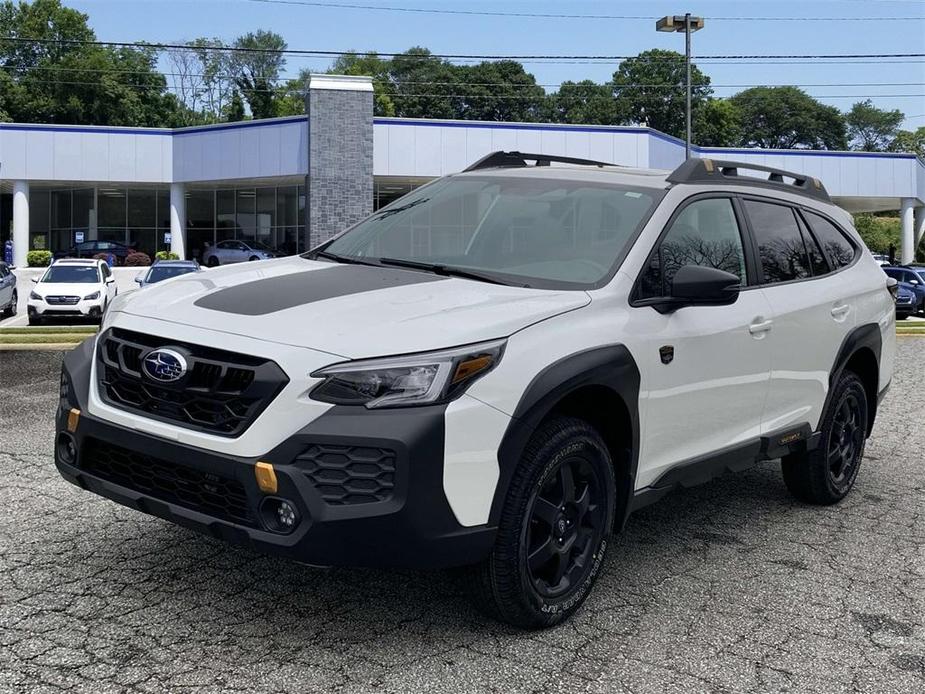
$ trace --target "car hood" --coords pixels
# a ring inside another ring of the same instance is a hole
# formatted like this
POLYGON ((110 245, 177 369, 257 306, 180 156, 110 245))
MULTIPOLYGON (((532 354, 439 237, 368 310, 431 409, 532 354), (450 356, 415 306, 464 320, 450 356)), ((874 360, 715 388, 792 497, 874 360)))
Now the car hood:
POLYGON ((41 282, 34 285, 33 290, 43 297, 50 296, 78 296, 82 297, 101 290, 102 286, 100 283, 47 283, 41 282))
POLYGON ((347 358, 370 357, 431 350, 503 337, 539 321, 587 305, 591 300, 587 292, 544 290, 506 286, 398 268, 340 264, 291 257, 285 259, 237 265, 187 275, 125 296, 113 306, 116 311, 318 350, 347 358))

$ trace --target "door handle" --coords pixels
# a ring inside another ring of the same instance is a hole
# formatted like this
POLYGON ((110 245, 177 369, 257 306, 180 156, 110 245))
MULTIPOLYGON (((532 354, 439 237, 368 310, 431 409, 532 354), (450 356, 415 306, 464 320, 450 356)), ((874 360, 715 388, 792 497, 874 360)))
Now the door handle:
POLYGON ((753 322, 748 326, 749 332, 753 335, 758 335, 770 331, 773 325, 773 321, 770 319, 753 322))
POLYGON ((850 310, 850 305, 845 304, 843 305, 836 306, 831 309, 831 313, 832 317, 838 319, 844 317, 850 310))

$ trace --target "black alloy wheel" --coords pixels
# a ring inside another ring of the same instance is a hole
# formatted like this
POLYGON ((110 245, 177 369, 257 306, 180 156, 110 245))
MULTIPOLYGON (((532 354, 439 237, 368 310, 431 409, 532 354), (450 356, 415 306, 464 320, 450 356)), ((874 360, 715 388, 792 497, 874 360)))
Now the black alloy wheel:
POLYGON ((843 395, 833 418, 833 425, 830 431, 826 456, 832 481, 835 486, 842 485, 853 476, 854 472, 860 461, 863 451, 866 432, 866 422, 860 418, 866 409, 861 406, 856 393, 849 391, 843 395))
POLYGON ((564 459, 550 471, 533 499, 529 522, 525 527, 526 566, 529 578, 537 593, 546 598, 559 597, 572 587, 581 584, 590 569, 591 559, 604 534, 605 507, 601 502, 602 483, 593 466, 585 459, 577 456, 564 459))

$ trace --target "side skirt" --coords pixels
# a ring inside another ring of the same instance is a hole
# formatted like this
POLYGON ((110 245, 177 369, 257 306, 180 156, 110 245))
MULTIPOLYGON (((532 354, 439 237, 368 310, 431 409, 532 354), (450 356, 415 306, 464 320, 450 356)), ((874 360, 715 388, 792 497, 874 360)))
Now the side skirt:
POLYGON ((810 424, 806 423, 799 426, 783 429, 745 443, 682 462, 668 470, 652 484, 636 491, 626 515, 658 501, 670 492, 680 488, 689 488, 703 484, 729 472, 740 472, 753 467, 760 462, 779 458, 785 455, 813 450, 819 445, 820 437, 819 432, 813 432, 810 424))

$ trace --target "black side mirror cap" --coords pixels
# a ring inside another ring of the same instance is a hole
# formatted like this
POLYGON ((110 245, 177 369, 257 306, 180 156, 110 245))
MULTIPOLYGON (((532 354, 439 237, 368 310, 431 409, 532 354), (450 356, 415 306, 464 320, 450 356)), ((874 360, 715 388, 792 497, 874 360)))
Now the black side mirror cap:
POLYGON ((735 304, 741 289, 741 282, 737 276, 727 272, 713 268, 694 265, 684 265, 676 272, 671 284, 671 296, 658 299, 648 300, 643 304, 651 306, 661 313, 669 313, 687 306, 721 306, 735 304))

